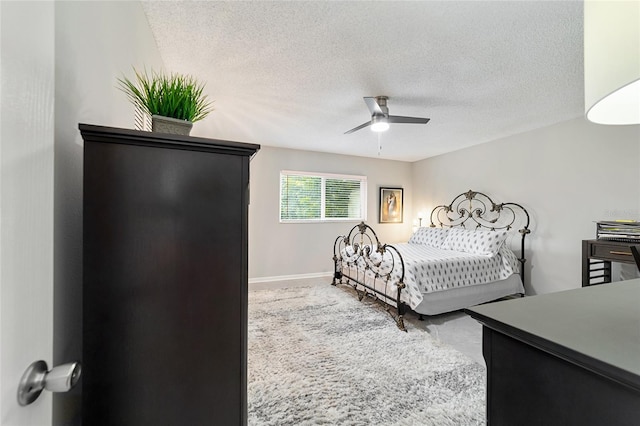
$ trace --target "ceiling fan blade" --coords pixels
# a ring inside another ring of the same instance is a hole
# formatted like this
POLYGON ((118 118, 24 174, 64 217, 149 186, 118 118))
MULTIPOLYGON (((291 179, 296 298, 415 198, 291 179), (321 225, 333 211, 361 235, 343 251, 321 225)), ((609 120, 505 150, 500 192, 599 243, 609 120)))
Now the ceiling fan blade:
POLYGON ((379 115, 384 115, 383 111, 380 107, 375 97, 365 97, 363 98, 366 104, 372 115, 381 114, 379 115))
POLYGON ((345 134, 349 134, 366 127, 370 125, 371 124, 370 120, 369 122, 363 123, 363 124, 356 127, 344 133, 345 134))
POLYGON ((397 116, 389 116, 388 118, 388 122, 390 123, 394 123, 417 124, 425 124, 429 122, 431 120, 428 118, 411 117, 397 116))

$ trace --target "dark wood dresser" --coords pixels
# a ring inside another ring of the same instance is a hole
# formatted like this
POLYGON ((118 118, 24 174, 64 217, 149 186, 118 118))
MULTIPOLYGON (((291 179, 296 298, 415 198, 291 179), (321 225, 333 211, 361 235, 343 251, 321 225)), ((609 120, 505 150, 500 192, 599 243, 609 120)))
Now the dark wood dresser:
POLYGON ((92 426, 189 425, 245 425, 247 421, 246 380, 247 348, 247 266, 249 161, 260 145, 79 124, 84 141, 83 259, 83 395, 82 412, 83 424, 92 426))
POLYGON ((470 308, 465 311, 483 324, 483 353, 487 367, 487 422, 489 426, 526 426, 530 425, 549 426, 579 425, 584 426, 627 426, 638 425, 640 420, 640 278, 605 286, 596 286, 493 303, 470 308))

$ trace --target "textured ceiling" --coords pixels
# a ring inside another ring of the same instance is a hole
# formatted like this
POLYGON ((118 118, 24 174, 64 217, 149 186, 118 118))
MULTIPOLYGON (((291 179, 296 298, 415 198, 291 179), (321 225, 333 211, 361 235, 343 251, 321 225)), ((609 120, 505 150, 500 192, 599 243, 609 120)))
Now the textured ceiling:
POLYGON ((581 1, 460 1, 381 2, 375 1, 317 2, 221 2, 143 1, 142 3, 167 71, 189 73, 206 82, 206 90, 217 109, 208 117, 194 125, 193 135, 257 143, 264 145, 408 161, 414 161, 578 117, 583 114, 583 7, 581 1), (390 114, 432 118, 427 125, 397 124, 379 136, 367 128, 346 136, 344 132, 371 119, 363 97, 387 95, 390 114))

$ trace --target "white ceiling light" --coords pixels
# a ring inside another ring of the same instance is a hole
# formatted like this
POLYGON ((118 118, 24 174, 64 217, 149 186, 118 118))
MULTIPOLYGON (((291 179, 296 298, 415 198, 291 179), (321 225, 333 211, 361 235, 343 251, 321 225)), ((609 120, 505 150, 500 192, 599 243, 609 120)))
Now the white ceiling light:
POLYGON ((371 125, 371 130, 375 132, 381 132, 385 131, 389 129, 389 125, 387 117, 383 115, 374 115, 372 116, 371 125))
POLYGON ((584 4, 584 52, 585 110, 587 119, 595 123, 616 125, 633 124, 640 124, 640 0, 617 1, 613 0, 604 1, 586 0, 584 4))

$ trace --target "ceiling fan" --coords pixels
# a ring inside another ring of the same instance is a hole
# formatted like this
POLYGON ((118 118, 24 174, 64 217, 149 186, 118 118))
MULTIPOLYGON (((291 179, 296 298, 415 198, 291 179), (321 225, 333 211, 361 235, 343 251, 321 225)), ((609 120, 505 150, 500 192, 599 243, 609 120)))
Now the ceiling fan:
POLYGON ((368 126, 370 126, 373 131, 379 132, 387 130, 389 128, 389 124, 394 123, 417 124, 426 124, 431 119, 427 118, 396 116, 389 115, 387 104, 388 97, 384 96, 379 96, 375 97, 365 97, 363 98, 367 106, 371 113, 371 121, 364 123, 344 133, 349 134, 368 126))

